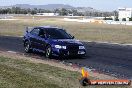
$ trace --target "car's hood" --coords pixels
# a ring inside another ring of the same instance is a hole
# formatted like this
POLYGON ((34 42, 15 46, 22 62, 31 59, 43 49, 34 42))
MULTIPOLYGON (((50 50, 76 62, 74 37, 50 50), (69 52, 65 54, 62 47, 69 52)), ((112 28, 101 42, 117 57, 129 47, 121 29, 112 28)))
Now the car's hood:
POLYGON ((83 45, 79 40, 73 39, 56 39, 52 40, 52 41, 57 44, 67 45, 71 44, 69 45, 74 44, 79 45, 83 45))

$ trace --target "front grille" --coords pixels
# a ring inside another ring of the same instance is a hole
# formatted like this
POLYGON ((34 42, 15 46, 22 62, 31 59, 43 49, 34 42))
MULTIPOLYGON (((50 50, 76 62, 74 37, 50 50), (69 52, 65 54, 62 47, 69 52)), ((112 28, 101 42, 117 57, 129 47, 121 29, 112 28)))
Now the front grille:
POLYGON ((79 48, 79 46, 75 45, 70 45, 66 47, 69 49, 67 50, 78 50, 79 48))
POLYGON ((67 46, 67 47, 70 54, 77 54, 79 49, 79 46, 75 45, 71 45, 67 46))

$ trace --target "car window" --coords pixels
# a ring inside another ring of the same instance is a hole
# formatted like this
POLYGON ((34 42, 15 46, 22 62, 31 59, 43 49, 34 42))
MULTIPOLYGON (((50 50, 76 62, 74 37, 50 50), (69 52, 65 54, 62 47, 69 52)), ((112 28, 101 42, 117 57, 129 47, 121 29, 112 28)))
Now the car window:
POLYGON ((36 28, 32 30, 31 33, 31 34, 35 35, 39 35, 39 30, 41 29, 36 28))
POLYGON ((46 34, 50 36, 50 38, 55 39, 72 39, 70 35, 65 31, 62 29, 60 29, 50 28, 46 30, 46 34))

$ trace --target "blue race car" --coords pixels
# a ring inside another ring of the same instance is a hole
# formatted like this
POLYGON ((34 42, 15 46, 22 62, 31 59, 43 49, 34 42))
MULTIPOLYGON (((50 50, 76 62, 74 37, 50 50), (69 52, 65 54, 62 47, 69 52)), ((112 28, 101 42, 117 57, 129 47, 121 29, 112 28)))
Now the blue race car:
POLYGON ((84 57, 86 55, 86 51, 84 45, 80 42, 78 41, 80 40, 75 40, 74 37, 69 34, 63 29, 57 27, 45 26, 41 26, 39 27, 35 27, 30 29, 30 32, 28 27, 27 29, 28 29, 25 34, 23 38, 24 45, 25 49, 25 52, 28 53, 32 51, 37 51, 45 53, 45 55, 47 58, 51 58, 53 56, 58 56, 60 57, 65 56, 63 57, 71 56, 75 56, 84 57))

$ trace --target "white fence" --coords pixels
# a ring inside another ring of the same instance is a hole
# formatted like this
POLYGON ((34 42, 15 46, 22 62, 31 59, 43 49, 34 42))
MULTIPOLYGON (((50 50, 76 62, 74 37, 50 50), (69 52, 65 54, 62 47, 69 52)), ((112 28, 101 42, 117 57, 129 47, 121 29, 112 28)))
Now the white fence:
POLYGON ((107 24, 113 24, 118 25, 116 24, 127 25, 132 25, 132 22, 130 21, 103 21, 107 24))
POLYGON ((79 22, 91 23, 95 23, 106 24, 119 25, 132 25, 132 22, 130 21, 112 21, 106 20, 102 20, 88 19, 76 19, 64 18, 64 21, 68 21, 79 22))

